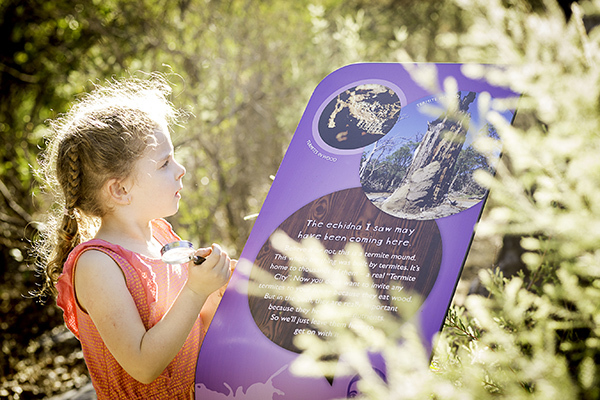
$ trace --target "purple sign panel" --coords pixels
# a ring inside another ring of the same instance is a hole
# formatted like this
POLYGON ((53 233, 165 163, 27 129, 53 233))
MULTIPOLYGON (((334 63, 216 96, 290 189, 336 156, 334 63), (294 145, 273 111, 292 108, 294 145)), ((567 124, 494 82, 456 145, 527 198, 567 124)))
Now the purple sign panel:
MULTIPOLYGON (((487 192, 473 178, 474 170, 494 170, 488 159, 473 148, 474 136, 483 134, 492 139, 498 153, 501 149, 494 127, 479 118, 477 100, 483 92, 494 98, 513 97, 514 93, 462 75, 460 64, 437 64, 440 85, 449 76, 457 82, 457 93, 431 93, 413 81, 403 64, 351 64, 327 76, 314 91, 240 258, 236 272, 208 331, 198 358, 195 391, 196 399, 329 399, 351 397, 355 394, 355 379, 351 376, 310 378, 293 375, 289 368, 300 352, 294 343, 295 336, 307 330, 315 332, 322 328, 311 325, 310 319, 287 301, 299 288, 286 282, 290 266, 288 258, 272 247, 270 237, 280 230, 298 242, 309 237, 319 239, 327 254, 341 254, 349 243, 360 244, 382 307, 394 315, 393 301, 416 302, 424 342, 430 346, 432 338, 441 328, 457 284, 487 192), (266 289, 264 295, 248 295, 248 282, 260 273, 266 289), (268 287, 289 290, 289 296, 276 296, 268 293, 268 287), (439 105, 449 100, 444 96, 454 96, 452 114, 439 105)), ((301 285, 312 285, 310 274, 301 285)), ((385 369, 374 360, 374 366, 379 372, 385 369)), ((343 273, 344 265, 333 265, 343 273)))

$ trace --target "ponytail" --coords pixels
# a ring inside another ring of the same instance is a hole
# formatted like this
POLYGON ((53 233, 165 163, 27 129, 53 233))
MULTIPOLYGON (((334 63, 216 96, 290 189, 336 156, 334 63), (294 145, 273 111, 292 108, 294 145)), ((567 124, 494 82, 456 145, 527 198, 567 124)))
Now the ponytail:
POLYGON ((67 259, 69 254, 81 241, 75 209, 70 212, 67 210, 64 215, 62 222, 57 231, 56 246, 53 252, 53 255, 47 264, 44 271, 46 277, 44 286, 41 291, 43 295, 51 294, 56 295, 55 285, 62 271, 64 263, 67 259))

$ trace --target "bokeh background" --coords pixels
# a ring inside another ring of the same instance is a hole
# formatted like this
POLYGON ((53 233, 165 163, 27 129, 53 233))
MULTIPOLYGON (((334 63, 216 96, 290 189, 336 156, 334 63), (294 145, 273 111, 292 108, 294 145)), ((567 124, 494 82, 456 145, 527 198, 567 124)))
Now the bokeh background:
MULTIPOLYGON (((30 248, 50 204, 35 174, 48 130, 47 121, 66 111, 75 97, 110 78, 160 71, 173 83, 173 104, 191 112, 191 116, 173 135, 177 158, 187 169, 180 212, 169 220, 179 234, 198 245, 221 242, 234 257, 239 255, 304 109, 314 88, 326 75, 345 65, 357 62, 531 62, 539 66, 544 57, 527 61, 528 50, 518 46, 541 40, 532 34, 526 28, 528 15, 555 23, 565 30, 572 16, 571 1, 528 0, 493 2, 494 6, 511 12, 504 37, 483 26, 476 27, 486 10, 485 2, 464 0, 134 0, 1 0, 0 5, 0 223, 0 398, 17 399, 49 398, 90 384, 78 341, 64 328, 61 313, 50 298, 44 305, 28 294, 39 285, 30 248), (518 44, 507 50, 507 41, 518 44), (481 34, 473 35, 474 26, 481 34)), ((479 269, 511 264, 509 268, 522 268, 518 231, 477 237, 457 294, 464 297, 479 269)), ((597 20, 598 2, 585 2, 591 16, 586 21, 588 32, 597 20)))

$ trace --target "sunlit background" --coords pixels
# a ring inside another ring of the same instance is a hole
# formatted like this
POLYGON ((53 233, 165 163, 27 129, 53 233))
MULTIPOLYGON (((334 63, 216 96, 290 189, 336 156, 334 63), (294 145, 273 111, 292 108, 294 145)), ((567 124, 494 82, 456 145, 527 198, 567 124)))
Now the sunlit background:
MULTIPOLYGON (((522 270, 523 289, 540 297, 555 312, 557 343, 547 365, 563 362, 566 367, 551 377, 571 391, 571 398, 600 399, 600 358, 598 266, 600 262, 600 212, 598 205, 600 176, 599 37, 600 2, 539 0, 269 0, 182 0, 178 1, 122 0, 4 0, 0 2, 0 139, 0 276, 0 336, 3 355, 0 359, 0 398, 19 399, 47 398, 86 386, 89 380, 78 341, 63 327, 62 314, 51 299, 44 305, 27 296, 38 284, 29 248, 50 205, 35 175, 38 154, 45 147, 46 121, 62 114, 77 95, 108 79, 157 71, 166 74, 174 87, 173 104, 192 113, 173 135, 177 158, 187 169, 179 214, 169 219, 179 234, 198 245, 220 241, 234 257, 240 254, 260 208, 312 91, 325 76, 344 65, 359 62, 449 62, 505 64, 505 72, 497 70, 487 78, 525 95, 520 105, 525 119, 517 130, 498 131, 505 142, 505 164, 495 179, 483 179, 493 189, 480 234, 476 238, 455 303, 462 306, 478 272, 501 266, 508 277, 522 270)), ((522 377, 523 398, 534 398, 547 384, 539 375, 522 377)), ((502 380, 484 379, 480 386, 498 397, 514 393, 502 387, 502 380)), ((537 342, 531 341, 526 357, 534 359, 537 342)), ((456 347, 476 345, 455 341, 456 347)))

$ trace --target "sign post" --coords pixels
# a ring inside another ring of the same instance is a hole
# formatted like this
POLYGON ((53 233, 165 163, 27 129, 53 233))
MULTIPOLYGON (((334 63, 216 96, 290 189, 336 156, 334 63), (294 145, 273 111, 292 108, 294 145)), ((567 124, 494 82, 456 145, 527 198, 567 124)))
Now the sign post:
MULTIPOLYGON (((200 351, 196 375, 196 399, 329 399, 346 397, 353 382, 350 377, 310 378, 293 375, 288 368, 300 352, 294 344, 294 336, 308 330, 318 332, 308 319, 282 296, 273 295, 274 289, 288 291, 291 298, 301 286, 313 284, 308 273, 300 286, 286 282, 291 265, 286 255, 271 246, 270 237, 280 230, 296 241, 310 237, 320 240, 327 255, 342 254, 349 243, 359 244, 382 309, 394 314, 396 302, 417 303, 423 341, 430 346, 434 335, 441 329, 488 192, 472 178, 476 169, 494 170, 487 158, 475 151, 472 144, 476 135, 486 135, 498 144, 495 153, 500 153, 500 144, 492 126, 480 120, 476 99, 484 93, 492 98, 513 97, 515 93, 463 76, 460 64, 437 64, 439 85, 449 76, 457 82, 456 93, 432 93, 417 84, 402 64, 352 64, 332 73, 321 82, 311 97, 239 261, 238 268, 215 316, 200 351), (247 291, 248 278, 260 270, 266 278, 263 296, 249 295, 247 291), (454 104, 452 111, 439 107, 443 104, 454 104)), ((310 257, 306 257, 306 270, 310 271, 310 257)), ((328 335, 321 327, 317 334, 328 335)), ((343 273, 345 265, 335 265, 343 273)))

